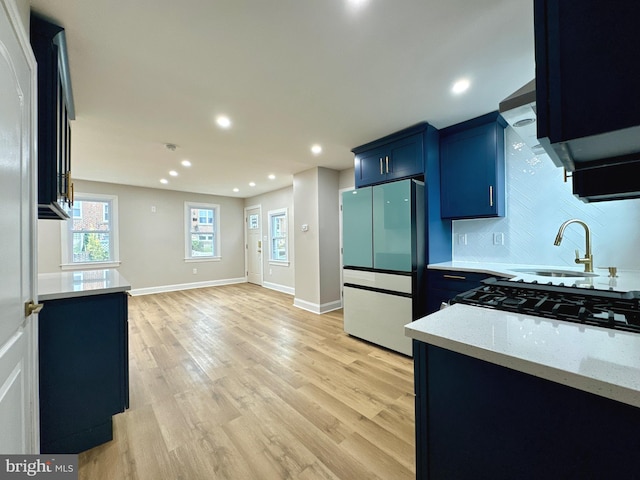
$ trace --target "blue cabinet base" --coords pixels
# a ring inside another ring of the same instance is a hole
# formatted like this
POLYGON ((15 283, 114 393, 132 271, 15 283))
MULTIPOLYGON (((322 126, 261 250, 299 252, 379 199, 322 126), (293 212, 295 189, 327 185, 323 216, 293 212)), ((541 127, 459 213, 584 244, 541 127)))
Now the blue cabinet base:
POLYGON ((112 439, 112 416, 125 410, 129 404, 127 295, 123 293, 102 294, 45 301, 43 309, 39 316, 39 381, 41 453, 79 453, 112 439))
POLYGON ((521 479, 640 479, 640 409, 625 404, 434 346, 414 341, 414 361, 415 365, 417 478, 433 480, 521 479))
POLYGON ((41 444, 41 453, 45 453, 54 454, 54 453, 75 454, 92 448, 96 446, 112 440, 113 438, 112 421, 112 417, 108 417, 104 422, 84 430, 46 444, 41 444))

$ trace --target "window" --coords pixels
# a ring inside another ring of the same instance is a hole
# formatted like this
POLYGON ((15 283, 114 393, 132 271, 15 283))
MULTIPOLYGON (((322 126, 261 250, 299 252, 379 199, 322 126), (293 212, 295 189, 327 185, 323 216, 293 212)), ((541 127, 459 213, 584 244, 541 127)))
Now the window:
POLYGON ((93 194, 77 194, 73 205, 68 211, 71 217, 65 222, 67 227, 62 229, 62 269, 87 268, 101 268, 119 265, 118 250, 117 205, 117 197, 113 196, 93 194))
POLYGON ((192 261, 200 261, 210 259, 220 259, 219 228, 219 215, 220 209, 219 205, 207 204, 198 204, 189 202, 185 202, 185 260, 192 261))
POLYGON ((269 223, 270 253, 270 261, 280 263, 288 263, 288 222, 287 209, 268 211, 269 223))

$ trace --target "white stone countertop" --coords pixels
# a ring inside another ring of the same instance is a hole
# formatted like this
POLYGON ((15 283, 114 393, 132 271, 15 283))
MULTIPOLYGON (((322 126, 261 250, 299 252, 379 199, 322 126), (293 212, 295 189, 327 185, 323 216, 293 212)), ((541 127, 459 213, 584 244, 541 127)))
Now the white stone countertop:
POLYGON ((640 334, 530 316, 486 308, 457 304, 422 318, 405 326, 405 335, 423 342, 562 384, 638 407, 640 407, 640 334))
POLYGON ((127 280, 119 274, 118 270, 110 269, 100 270, 69 271, 54 273, 44 273, 38 275, 38 297, 39 301, 95 295, 110 293, 123 292, 130 290, 131 286, 127 280))
POLYGON ((452 271, 485 273, 508 278, 513 281, 523 280, 527 282, 537 281, 543 283, 563 284, 567 286, 576 285, 577 287, 590 288, 601 290, 611 290, 624 292, 631 291, 640 291, 640 271, 617 269, 617 277, 609 277, 609 271, 605 268, 595 268, 593 273, 597 276, 589 277, 581 276, 584 270, 583 266, 569 267, 565 266, 531 265, 451 261, 427 265, 429 269, 452 270, 452 271), (576 276, 567 278, 542 276, 523 272, 521 270, 543 270, 550 269, 571 272, 576 272, 576 276))

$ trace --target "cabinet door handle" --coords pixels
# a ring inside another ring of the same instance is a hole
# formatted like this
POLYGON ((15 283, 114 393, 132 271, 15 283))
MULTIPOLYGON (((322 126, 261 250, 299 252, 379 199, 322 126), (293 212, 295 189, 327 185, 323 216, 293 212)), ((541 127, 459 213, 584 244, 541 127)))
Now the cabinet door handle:
POLYGON ((466 277, 462 276, 454 275, 449 275, 445 274, 444 273, 443 278, 459 280, 466 280, 466 277))
POLYGON ((388 175, 389 171, 389 157, 387 156, 385 158, 386 168, 386 172, 388 175))
POLYGON ((490 207, 493 207, 494 202, 493 197, 493 185, 489 186, 489 203, 490 207))
POLYGON ((381 156, 379 160, 380 164, 380 174, 382 175, 384 174, 383 169, 383 160, 381 156))

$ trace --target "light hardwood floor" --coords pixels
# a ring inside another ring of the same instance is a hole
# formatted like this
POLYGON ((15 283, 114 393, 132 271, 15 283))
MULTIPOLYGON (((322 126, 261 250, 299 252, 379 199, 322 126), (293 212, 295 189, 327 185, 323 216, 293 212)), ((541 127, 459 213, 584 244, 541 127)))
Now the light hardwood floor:
POLYGON ((114 440, 79 455, 80 480, 247 479, 379 479, 386 480, 415 478, 413 368, 411 359, 350 337, 343 332, 342 310, 318 316, 292 306, 293 297, 249 284, 239 284, 129 298, 130 409, 114 417, 114 440))

